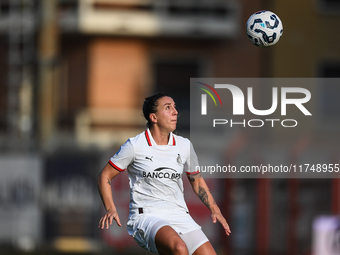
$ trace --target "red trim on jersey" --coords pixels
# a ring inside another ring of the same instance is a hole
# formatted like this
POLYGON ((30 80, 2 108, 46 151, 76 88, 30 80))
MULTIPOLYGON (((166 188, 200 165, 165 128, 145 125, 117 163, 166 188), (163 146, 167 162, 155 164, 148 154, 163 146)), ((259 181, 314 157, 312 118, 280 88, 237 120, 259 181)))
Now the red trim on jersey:
MULTIPOLYGON (((152 146, 152 144, 150 138, 150 137, 147 130, 145 131, 145 135, 148 145, 151 146, 152 146)), ((174 135, 173 138, 173 144, 171 145, 175 146, 176 145, 176 141, 174 135)))
POLYGON ((152 146, 149 135, 146 129, 145 133, 146 139, 149 146, 152 146))
POLYGON ((197 174, 201 171, 198 171, 200 170, 193 172, 186 172, 186 174, 190 175, 197 174))
POLYGON ((111 161, 110 159, 109 164, 117 170, 121 172, 125 171, 125 169, 122 169, 117 166, 112 162, 111 161))

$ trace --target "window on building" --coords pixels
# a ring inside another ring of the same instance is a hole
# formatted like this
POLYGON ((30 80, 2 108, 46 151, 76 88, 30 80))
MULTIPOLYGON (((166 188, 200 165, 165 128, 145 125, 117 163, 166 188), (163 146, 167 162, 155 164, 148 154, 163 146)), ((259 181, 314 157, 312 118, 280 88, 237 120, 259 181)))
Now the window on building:
POLYGON ((177 127, 177 131, 189 131, 190 125, 190 78, 202 77, 202 65, 200 59, 157 59, 154 63, 154 92, 161 92, 167 94, 173 98, 176 104, 179 115, 177 127))

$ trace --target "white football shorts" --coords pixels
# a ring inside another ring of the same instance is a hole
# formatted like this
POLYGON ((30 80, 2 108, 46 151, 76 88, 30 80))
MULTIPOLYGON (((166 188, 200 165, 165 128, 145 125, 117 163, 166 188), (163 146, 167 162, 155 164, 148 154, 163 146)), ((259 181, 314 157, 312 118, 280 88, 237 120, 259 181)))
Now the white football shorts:
POLYGON ((158 213, 152 212, 149 213, 144 211, 144 212, 140 214, 137 213, 130 216, 127 226, 128 232, 142 248, 146 249, 158 254, 155 242, 155 237, 157 232, 161 227, 166 226, 171 226, 179 235, 186 244, 189 252, 189 254, 193 254, 197 248, 198 248, 203 244, 209 241, 208 239, 201 229, 201 228, 192 218, 187 212, 180 210, 157 212, 158 213))

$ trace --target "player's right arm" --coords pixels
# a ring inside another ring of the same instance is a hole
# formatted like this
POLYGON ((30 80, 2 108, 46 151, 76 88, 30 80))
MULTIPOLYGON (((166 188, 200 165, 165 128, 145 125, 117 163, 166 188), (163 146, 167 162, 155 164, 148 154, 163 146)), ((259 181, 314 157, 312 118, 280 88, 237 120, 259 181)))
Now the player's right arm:
POLYGON ((104 229, 104 228, 108 229, 111 224, 112 226, 113 219, 115 220, 118 226, 121 226, 120 220, 113 200, 112 193, 111 184, 111 180, 121 172, 108 163, 101 172, 99 176, 97 181, 99 193, 100 195, 105 208, 106 212, 102 217, 99 222, 99 224, 98 228, 104 229))

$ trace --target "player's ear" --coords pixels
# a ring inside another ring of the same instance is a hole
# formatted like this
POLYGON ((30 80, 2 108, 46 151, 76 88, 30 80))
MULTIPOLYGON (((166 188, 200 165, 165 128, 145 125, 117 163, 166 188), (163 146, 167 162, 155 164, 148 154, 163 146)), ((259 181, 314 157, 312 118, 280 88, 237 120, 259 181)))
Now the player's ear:
POLYGON ((151 113, 149 116, 152 123, 156 123, 157 122, 157 118, 155 113, 151 113))

